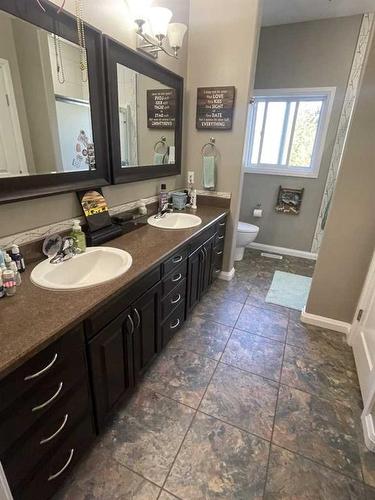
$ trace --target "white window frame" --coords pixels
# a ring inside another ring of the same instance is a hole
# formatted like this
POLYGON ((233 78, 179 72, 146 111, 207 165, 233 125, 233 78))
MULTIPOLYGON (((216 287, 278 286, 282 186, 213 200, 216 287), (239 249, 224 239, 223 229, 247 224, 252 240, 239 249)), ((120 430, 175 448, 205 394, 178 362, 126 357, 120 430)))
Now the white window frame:
MULTIPOLYGON (((255 118, 254 107, 251 103, 249 107, 247 126, 246 141, 244 151, 244 157, 245 173, 252 173, 272 175, 277 175, 314 178, 318 177, 328 129, 329 125, 336 91, 336 87, 316 87, 312 88, 300 88, 272 89, 254 90, 254 97, 273 98, 280 98, 280 100, 292 100, 293 98, 308 99, 312 97, 319 97, 325 99, 322 108, 319 120, 318 128, 310 167, 293 167, 270 164, 252 165, 251 160, 253 131, 255 126, 255 118)), ((287 120, 285 120, 283 134, 285 137, 285 129, 287 120)))

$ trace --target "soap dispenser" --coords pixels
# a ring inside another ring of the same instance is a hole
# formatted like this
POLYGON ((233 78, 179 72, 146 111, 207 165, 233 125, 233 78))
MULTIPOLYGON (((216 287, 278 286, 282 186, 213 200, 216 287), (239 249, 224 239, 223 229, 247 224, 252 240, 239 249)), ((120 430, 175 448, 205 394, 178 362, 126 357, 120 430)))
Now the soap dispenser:
POLYGON ((73 222, 72 230, 70 236, 74 241, 74 246, 79 253, 82 253, 86 251, 86 238, 84 233, 81 228, 80 221, 76 218, 73 222))

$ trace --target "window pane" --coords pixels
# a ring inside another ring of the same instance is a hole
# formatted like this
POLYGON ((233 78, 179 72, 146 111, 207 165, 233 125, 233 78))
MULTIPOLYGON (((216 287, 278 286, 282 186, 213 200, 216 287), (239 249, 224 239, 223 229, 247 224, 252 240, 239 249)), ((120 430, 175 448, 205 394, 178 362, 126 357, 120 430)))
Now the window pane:
POLYGON ((261 134, 263 123, 265 108, 265 101, 259 101, 256 105, 254 111, 256 114, 255 119, 255 123, 253 137, 253 144, 251 158, 251 164, 257 164, 258 162, 259 154, 259 150, 261 138, 261 134))
POLYGON ((296 110, 296 104, 298 104, 294 101, 290 103, 289 108, 289 112, 288 121, 286 127, 285 142, 284 140, 282 159, 282 165, 286 165, 288 157, 288 155, 290 147, 291 136, 294 119, 295 114, 296 110))
POLYGON ((269 102, 268 105, 266 120, 261 157, 261 163, 266 164, 278 164, 280 145, 286 108, 286 102, 269 102))
POLYGON ((296 122, 289 162, 289 166, 310 167, 318 126, 320 114, 323 102, 321 101, 300 101, 296 122))

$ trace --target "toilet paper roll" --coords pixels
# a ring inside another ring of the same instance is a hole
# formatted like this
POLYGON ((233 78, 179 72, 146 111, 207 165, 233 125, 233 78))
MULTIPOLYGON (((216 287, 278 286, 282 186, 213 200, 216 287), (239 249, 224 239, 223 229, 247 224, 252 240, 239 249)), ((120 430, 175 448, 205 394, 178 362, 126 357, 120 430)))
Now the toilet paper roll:
POLYGON ((256 218, 258 218, 262 217, 263 213, 263 210, 261 209, 254 209, 253 212, 253 216, 256 218))

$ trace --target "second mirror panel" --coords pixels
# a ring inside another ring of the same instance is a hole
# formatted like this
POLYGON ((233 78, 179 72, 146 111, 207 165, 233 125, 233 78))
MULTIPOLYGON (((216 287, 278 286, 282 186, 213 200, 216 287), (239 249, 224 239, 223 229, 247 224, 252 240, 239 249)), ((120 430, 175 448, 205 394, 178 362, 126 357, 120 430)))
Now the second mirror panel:
POLYGON ((175 165, 175 137, 176 115, 176 90, 165 85, 147 76, 130 69, 123 65, 117 63, 117 76, 121 157, 121 167, 124 168, 149 165, 175 165))

